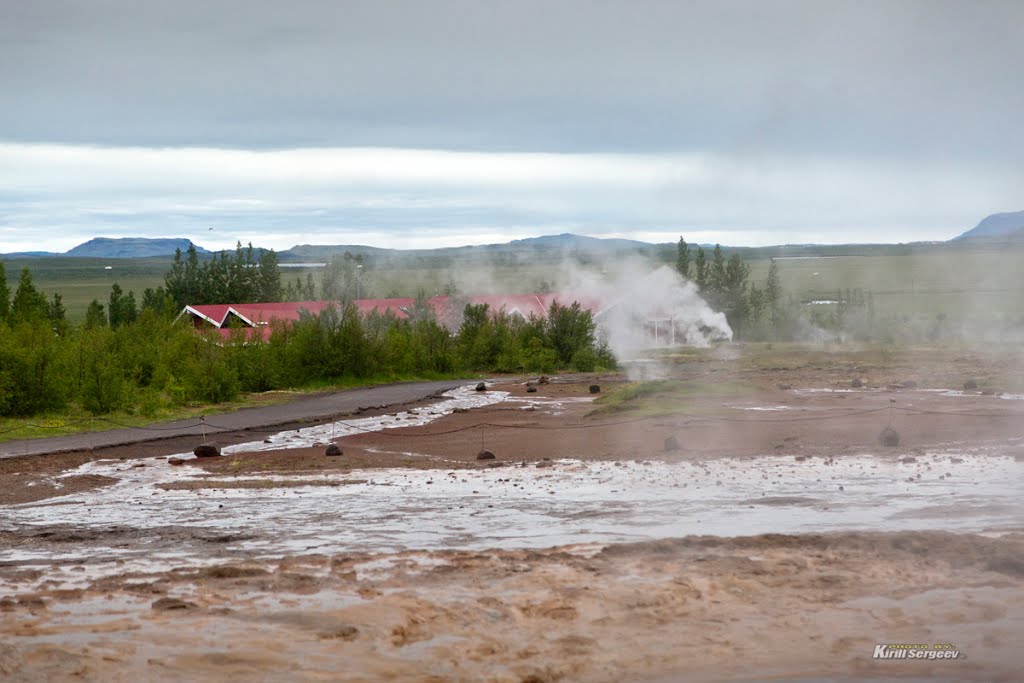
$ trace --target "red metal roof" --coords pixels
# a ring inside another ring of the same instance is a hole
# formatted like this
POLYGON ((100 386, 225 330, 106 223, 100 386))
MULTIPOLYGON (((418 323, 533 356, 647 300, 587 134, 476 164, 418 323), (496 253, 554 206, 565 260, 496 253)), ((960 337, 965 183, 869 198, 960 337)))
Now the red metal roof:
MULTIPOLYGON (((327 301, 288 302, 237 304, 219 304, 186 306, 182 313, 210 323, 227 338, 232 330, 225 326, 233 316, 247 328, 257 327, 266 329, 265 339, 269 333, 269 324, 273 321, 293 322, 299 320, 303 311, 316 315, 337 302, 327 301)), ((502 295, 468 296, 464 300, 473 304, 487 304, 492 312, 505 311, 510 314, 518 313, 525 318, 545 316, 552 302, 556 301, 562 305, 569 305, 580 298, 562 294, 528 294, 524 295, 502 295)), ((372 312, 383 314, 390 312, 398 318, 408 318, 407 311, 416 303, 413 298, 390 298, 386 299, 361 299, 353 302, 364 317, 372 312)), ((446 296, 435 296, 427 302, 439 319, 444 320, 453 312, 449 309, 451 298, 446 296)), ((596 312, 599 308, 597 300, 579 301, 583 307, 596 312)))

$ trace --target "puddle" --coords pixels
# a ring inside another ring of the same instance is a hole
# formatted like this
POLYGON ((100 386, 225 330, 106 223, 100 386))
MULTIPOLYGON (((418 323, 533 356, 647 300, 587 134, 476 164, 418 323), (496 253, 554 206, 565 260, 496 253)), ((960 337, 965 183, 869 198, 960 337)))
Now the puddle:
MULTIPOLYGON (((425 407, 373 417, 349 419, 279 433, 262 440, 237 444, 223 448, 222 453, 227 454, 242 452, 303 448, 325 443, 337 437, 386 429, 423 426, 458 409, 472 409, 498 403, 508 398, 508 392, 490 390, 477 393, 474 387, 468 385, 444 393, 445 399, 425 407)), ((176 457, 193 457, 190 452, 176 457)))

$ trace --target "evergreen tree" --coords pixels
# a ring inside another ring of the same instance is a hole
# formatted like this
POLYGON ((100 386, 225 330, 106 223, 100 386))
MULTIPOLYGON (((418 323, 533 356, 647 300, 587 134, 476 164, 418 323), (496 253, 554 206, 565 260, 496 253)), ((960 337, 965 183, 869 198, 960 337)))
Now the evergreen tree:
POLYGON ((11 309, 12 319, 16 321, 27 321, 47 319, 49 312, 49 304, 44 294, 37 291, 34 285, 28 268, 23 268, 21 274, 18 287, 12 300, 11 309))
POLYGON ((84 324, 86 328, 105 327, 107 323, 107 317, 104 310, 104 306, 95 298, 90 303, 87 309, 84 324))
POLYGON ((176 250, 170 270, 165 275, 164 281, 167 294, 172 298, 178 308, 180 308, 196 302, 188 302, 185 281, 185 265, 182 258, 182 254, 180 248, 176 250))
POLYGON ((65 336, 69 330, 69 326, 66 317, 66 310, 62 302, 62 296, 58 293, 54 293, 51 302, 48 307, 48 317, 56 333, 61 336, 65 336))
POLYGON ((280 269, 276 253, 272 250, 264 250, 260 255, 258 263, 257 284, 257 301, 266 303, 282 301, 283 296, 280 269))
POLYGON ((696 277, 695 281, 699 289, 703 292, 707 289, 708 283, 708 277, 706 256, 702 247, 698 247, 697 255, 695 259, 695 273, 696 277))
POLYGON ((0 260, 0 323, 9 319, 11 311, 10 292, 9 286, 7 282, 6 273, 4 263, 0 260))
POLYGON ((765 285, 764 291, 766 304, 769 308, 773 330, 775 332, 778 321, 778 310, 782 295, 782 288, 776 261, 772 259, 770 265, 765 285))
POLYGON ((681 235, 677 247, 677 252, 676 269, 682 277, 689 279, 690 261, 690 256, 689 247, 681 235))
POLYGON ((123 290, 117 282, 113 282, 108 300, 107 314, 109 326, 115 329, 124 323, 124 313, 123 308, 124 304, 124 300, 123 290))
POLYGON ((708 276, 708 289, 715 294, 720 295, 724 294, 727 288, 726 279, 726 261, 720 245, 716 243, 713 253, 708 276))

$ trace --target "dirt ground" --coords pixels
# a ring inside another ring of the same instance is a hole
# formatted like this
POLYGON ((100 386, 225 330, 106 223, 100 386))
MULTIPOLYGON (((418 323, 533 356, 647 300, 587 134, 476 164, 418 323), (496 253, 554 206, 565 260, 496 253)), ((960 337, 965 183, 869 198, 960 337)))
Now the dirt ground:
MULTIPOLYGON (((5 680, 456 681, 772 681, 939 680, 1017 681, 1024 659, 1017 646, 1024 619, 1024 518, 1018 530, 996 534, 914 531, 720 537, 700 536, 635 543, 577 545, 533 550, 362 552, 245 558, 174 570, 128 568, 69 586, 46 581, 50 566, 78 568, 77 560, 31 560, 34 552, 53 558, 71 550, 134 543, 129 529, 85 530, 70 519, 58 529, 0 529, 0 584, 16 588, 0 598, 0 678, 5 680), (876 644, 949 645, 963 655, 954 660, 902 661, 871 659, 876 644)), ((1002 454, 1024 459, 1024 401, 982 392, 997 379, 1016 387, 1019 369, 1012 358, 937 353, 912 359, 848 355, 842 363, 753 362, 726 357, 672 367, 675 379, 740 388, 691 396, 667 416, 631 411, 595 414, 592 399, 612 393, 628 381, 624 374, 554 378, 550 384, 502 379, 487 388, 512 394, 507 401, 452 414, 424 425, 337 438, 344 455, 328 458, 323 444, 298 449, 242 452, 223 457, 185 461, 180 470, 203 473, 166 486, 194 489, 239 486, 300 487, 308 474, 348 472, 369 477, 381 468, 464 469, 543 467, 560 458, 590 461, 703 461, 776 455, 829 460, 866 453, 884 460, 909 462, 931 451, 999 449, 1002 454), (878 434, 890 422, 900 435, 899 447, 880 447, 878 434), (278 476, 273 480, 231 483, 239 474, 278 476), (970 381, 979 380, 979 388, 948 393, 970 381), (494 452, 494 460, 477 460, 481 448, 494 452), (666 451, 667 438, 675 437, 681 447, 666 451)), ((94 475, 55 478, 94 459, 124 459, 126 466, 173 468, 164 456, 191 450, 194 437, 89 452, 0 460, 0 508, 108 487, 114 480, 94 475)), ((217 436, 222 444, 254 441, 253 430, 217 436)), ((184 543, 204 530, 176 530, 184 543)), ((429 400, 403 409, 425 410, 429 400)), ((209 536, 208 544, 234 540, 209 536)))

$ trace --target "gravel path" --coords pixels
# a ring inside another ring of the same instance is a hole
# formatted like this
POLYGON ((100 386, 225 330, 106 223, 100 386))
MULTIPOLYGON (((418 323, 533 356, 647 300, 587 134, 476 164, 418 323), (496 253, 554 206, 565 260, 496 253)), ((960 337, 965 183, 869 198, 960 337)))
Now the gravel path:
MULTIPOLYGON (((291 402, 270 406, 246 408, 231 412, 206 416, 209 423, 231 430, 241 430, 300 422, 326 421, 337 416, 350 414, 362 408, 385 406, 412 402, 438 394, 466 383, 455 380, 400 383, 303 396, 291 402)), ((10 441, 0 444, 0 458, 74 451, 96 448, 125 445, 174 437, 211 433, 216 431, 205 426, 198 417, 182 420, 137 427, 56 437, 10 441)))

